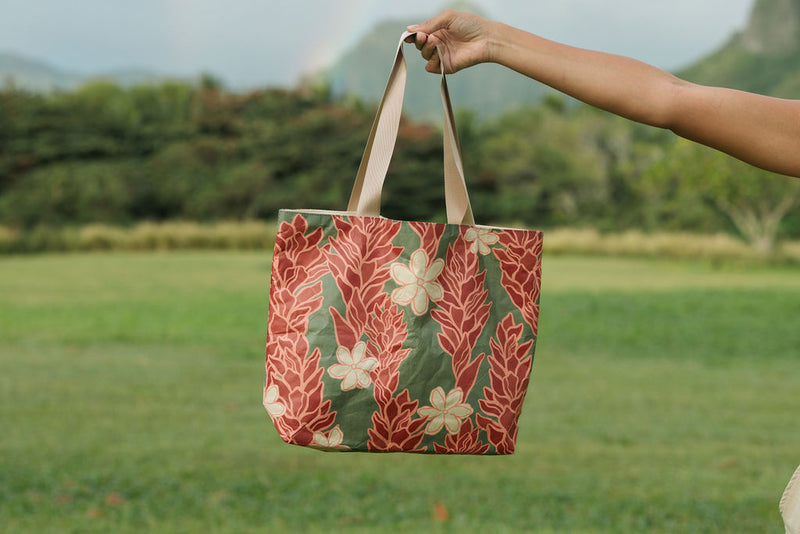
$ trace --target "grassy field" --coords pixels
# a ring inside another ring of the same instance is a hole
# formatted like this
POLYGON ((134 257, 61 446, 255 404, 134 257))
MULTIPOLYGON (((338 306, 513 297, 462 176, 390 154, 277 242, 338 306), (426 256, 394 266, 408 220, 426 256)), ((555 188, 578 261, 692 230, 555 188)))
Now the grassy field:
POLYGON ((284 445, 260 407, 269 256, 252 252, 172 252, 0 257, 0 532, 568 532, 783 532, 776 503, 800 457, 800 428, 797 423, 800 376, 800 272, 797 268, 759 267, 715 268, 703 263, 630 259, 545 257, 539 345, 515 456, 487 458, 325 453, 284 445))

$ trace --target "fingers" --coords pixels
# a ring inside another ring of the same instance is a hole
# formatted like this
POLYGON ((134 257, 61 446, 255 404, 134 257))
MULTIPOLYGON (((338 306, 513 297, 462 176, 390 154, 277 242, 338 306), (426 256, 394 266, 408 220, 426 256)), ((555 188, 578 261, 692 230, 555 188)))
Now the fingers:
POLYGON ((421 54, 424 59, 428 61, 426 65, 426 71, 434 73, 440 73, 440 62, 441 64, 440 49, 442 42, 436 35, 429 35, 421 50, 421 54))
POLYGON ((439 29, 447 27, 452 17, 453 12, 450 10, 445 10, 426 22, 408 27, 408 31, 423 32, 429 34, 434 32, 439 29))
POLYGON ((439 55, 435 53, 426 64, 425 69, 428 72, 437 74, 441 73, 441 67, 439 55))
POLYGON ((424 59, 429 60, 436 54, 438 48, 436 48, 440 41, 439 39, 432 35, 428 35, 422 47, 418 47, 420 50, 421 54, 424 59))
POLYGON ((439 73, 439 57, 437 47, 440 41, 437 37, 421 32, 417 32, 415 36, 409 36, 405 41, 409 43, 413 42, 418 50, 420 50, 422 57, 427 61, 426 70, 430 72, 439 73))
POLYGON ((421 32, 415 32, 415 33, 406 37, 404 41, 407 43, 414 43, 418 49, 424 44, 424 40, 427 35, 421 32), (422 44, 419 43, 422 41, 422 44))
POLYGON ((426 71, 433 73, 441 73, 441 62, 437 47, 442 44, 441 39, 434 35, 428 34, 421 30, 414 30, 422 25, 417 26, 409 26, 409 31, 416 31, 416 35, 405 38, 407 43, 413 42, 418 50, 420 50, 422 56, 427 62, 426 67, 426 71))
POLYGON ((423 32, 416 32, 415 34, 410 36, 406 37, 405 42, 408 43, 414 43, 417 49, 421 50, 427 41, 428 35, 423 32))

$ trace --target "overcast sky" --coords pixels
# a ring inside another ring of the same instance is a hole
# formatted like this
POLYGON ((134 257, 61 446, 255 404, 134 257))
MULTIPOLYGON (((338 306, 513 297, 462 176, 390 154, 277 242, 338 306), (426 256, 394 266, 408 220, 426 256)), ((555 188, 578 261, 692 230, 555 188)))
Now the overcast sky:
MULTIPOLYGON (((436 13, 446 0, 439 3, 427 0, 65 0, 0 0, 0 51, 11 51, 43 60, 62 69, 89 74, 116 69, 143 68, 166 74, 188 76, 207 71, 221 78, 233 88, 294 84, 303 73, 327 64, 377 22, 388 17, 422 21, 436 13)), ((754 0, 474 0, 488 16, 569 44, 629 55, 667 69, 677 69, 720 46, 735 31, 744 27, 754 0)))

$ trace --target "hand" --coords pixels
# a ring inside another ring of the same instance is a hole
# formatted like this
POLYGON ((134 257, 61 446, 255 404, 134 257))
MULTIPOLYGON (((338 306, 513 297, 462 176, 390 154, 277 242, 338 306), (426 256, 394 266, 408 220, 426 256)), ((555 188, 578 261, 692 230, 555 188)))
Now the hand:
POLYGON ((489 45, 490 21, 475 15, 450 10, 446 10, 424 23, 408 27, 408 31, 416 32, 416 36, 409 37, 406 42, 414 42, 427 62, 425 69, 429 72, 440 73, 442 64, 446 74, 453 73, 470 66, 490 60, 489 45))

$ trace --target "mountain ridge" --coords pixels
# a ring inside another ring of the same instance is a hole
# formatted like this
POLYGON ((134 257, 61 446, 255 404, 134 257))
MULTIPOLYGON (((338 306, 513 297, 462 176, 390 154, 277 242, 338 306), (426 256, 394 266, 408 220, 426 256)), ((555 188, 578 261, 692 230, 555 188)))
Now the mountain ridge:
MULTIPOLYGON (((387 20, 377 25, 362 38, 357 45, 345 53, 334 65, 321 75, 336 96, 355 96, 366 101, 377 101, 384 90, 394 56, 397 39, 400 35, 398 28, 403 29, 414 20, 387 20)), ((468 69, 448 77, 448 83, 455 106, 479 110, 481 115, 489 115, 504 109, 509 101, 521 106, 535 104, 549 89, 498 65, 487 64, 479 71, 468 69)), ((412 117, 441 121, 442 111, 438 88, 439 78, 424 71, 424 60, 416 53, 406 50, 405 58, 409 66, 404 105, 404 111, 412 117)))
POLYGON ((16 88, 34 92, 70 91, 94 80, 110 80, 124 87, 167 80, 176 77, 162 75, 143 68, 126 68, 93 74, 81 74, 56 67, 45 61, 12 51, 0 51, 0 87, 9 85, 16 88))
MULTIPOLYGON (((745 29, 733 34, 720 48, 682 69, 675 69, 678 76, 697 83, 716 85, 787 98, 800 98, 800 0, 755 0, 745 29)), ((351 94, 368 101, 376 101, 382 92, 394 52, 395 40, 390 37, 398 33, 397 29, 416 21, 393 20, 380 22, 324 73, 334 94, 340 96, 351 94)), ((472 69, 461 71, 449 79, 454 105, 475 110, 477 115, 485 116, 538 102, 553 90, 507 69, 488 63, 477 72, 472 69)), ((413 79, 424 66, 417 54, 405 54, 410 65, 405 112, 417 118, 440 120, 441 112, 437 94, 431 82, 424 86, 413 79)), ((469 2, 450 7, 476 12, 469 2)))
MULTIPOLYGON (((371 102, 378 100, 383 92, 394 56, 397 39, 404 28, 428 17, 424 16, 405 19, 390 19, 379 22, 327 69, 317 74, 317 79, 327 83, 335 96, 353 96, 371 102)), ((507 109, 510 103, 514 106, 534 105, 552 89, 495 64, 485 64, 480 70, 466 69, 447 79, 454 106, 475 110, 478 116, 488 116, 507 109)), ((438 87, 438 76, 433 76, 424 70, 425 61, 416 53, 406 53, 405 57, 409 66, 404 103, 404 113, 419 119, 442 121, 442 110, 438 87)), ((467 0, 449 3, 444 7, 488 17, 479 7, 467 0)))
POLYGON ((58 88, 67 88, 72 86, 76 83, 78 76, 55 67, 43 61, 25 56, 14 52, 0 52, 0 81, 4 84, 11 84, 16 87, 37 91, 46 91, 58 88))
MULTIPOLYGON (((746 27, 735 33, 718 49, 684 68, 674 70, 679 77, 698 83, 728 87, 786 98, 800 98, 800 0, 755 0, 746 27)), ((408 20, 394 19, 379 22, 327 69, 306 80, 328 84, 333 95, 343 97, 350 95, 370 103, 378 100, 384 88, 400 31, 408 24, 418 22, 424 18, 416 17, 408 20)), ((478 69, 467 69, 449 78, 454 105, 474 110, 477 116, 489 116, 512 108, 536 104, 554 90, 497 65, 487 64, 478 69)), ((93 80, 102 79, 110 80, 124 87, 181 78, 159 74, 145 69, 127 69, 95 74, 82 74, 59 68, 44 61, 11 51, 0 51, 0 87, 9 86, 36 92, 69 91, 93 80)), ((420 119, 441 121, 441 105, 438 95, 438 79, 424 71, 424 63, 418 54, 406 53, 409 71, 405 103, 405 113, 420 119)), ((463 0, 449 4, 451 8, 487 16, 471 2, 463 0)))
POLYGON ((736 33, 719 49, 677 73, 680 77, 696 83, 721 86, 784 98, 800 98, 800 0, 756 0, 747 25, 742 31, 736 33))

